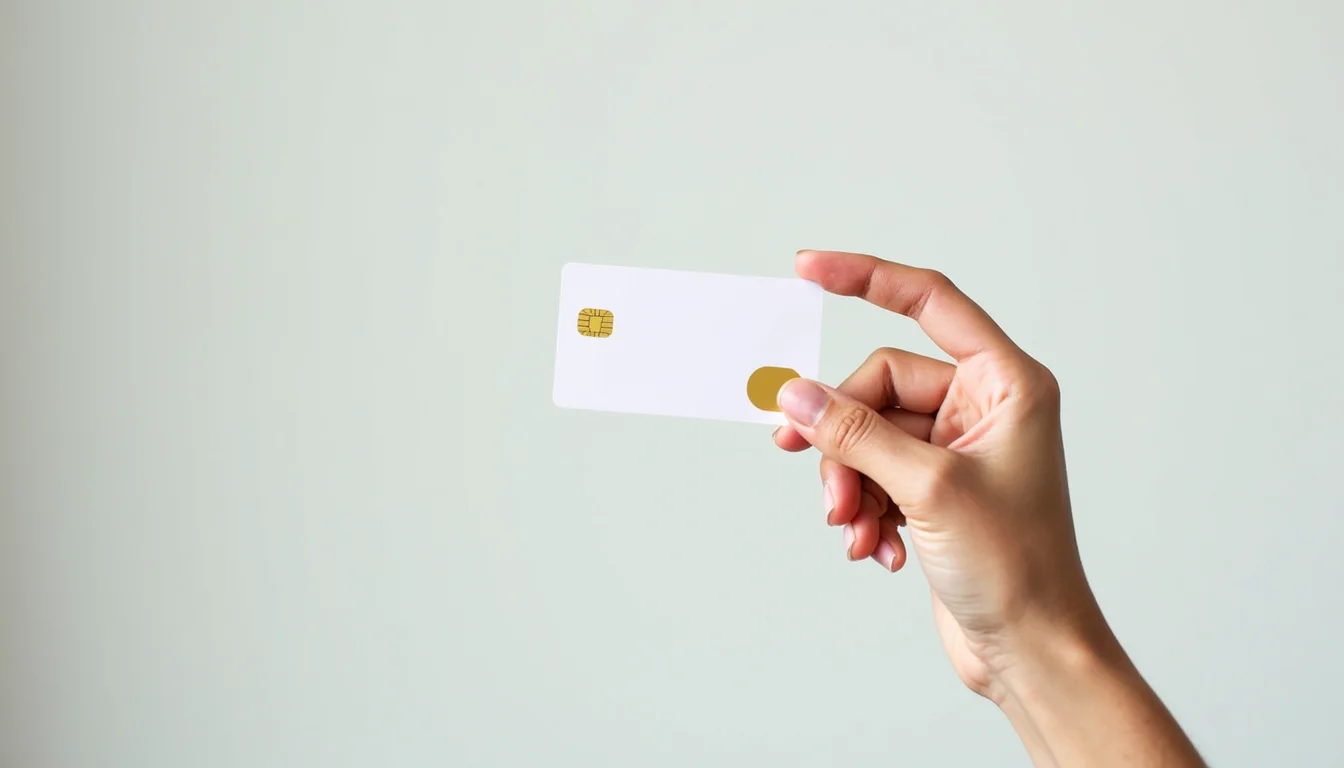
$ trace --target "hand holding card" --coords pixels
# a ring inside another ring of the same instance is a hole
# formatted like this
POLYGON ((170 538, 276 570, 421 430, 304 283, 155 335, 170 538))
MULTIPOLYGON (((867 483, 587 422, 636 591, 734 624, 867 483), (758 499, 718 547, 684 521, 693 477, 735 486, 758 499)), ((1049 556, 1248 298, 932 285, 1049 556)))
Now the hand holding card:
POLYGON ((942 275, 858 254, 802 252, 796 266, 801 281, 570 265, 563 278, 554 399, 566 407, 779 423, 788 420, 774 435, 781 448, 819 450, 829 523, 844 526, 849 559, 877 559, 887 571, 897 572, 907 560, 901 519, 931 588, 939 634, 958 675, 969 688, 1003 705, 1038 763, 1092 764, 1124 751, 1146 764, 1204 766, 1192 745, 1120 648, 1088 585, 1075 540, 1062 443, 1058 386, 1052 374, 1018 347, 984 311, 942 275), (891 349, 879 350, 845 382, 834 388, 815 382, 821 306, 818 285, 835 294, 855 296, 913 319, 956 364, 891 349))

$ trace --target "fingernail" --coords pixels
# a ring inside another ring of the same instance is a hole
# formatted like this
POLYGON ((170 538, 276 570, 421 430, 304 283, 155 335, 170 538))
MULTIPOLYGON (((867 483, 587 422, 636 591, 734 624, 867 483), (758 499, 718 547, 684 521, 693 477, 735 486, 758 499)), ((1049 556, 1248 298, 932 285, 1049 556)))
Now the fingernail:
POLYGON ((834 509, 835 505, 833 500, 833 496, 828 485, 824 483, 823 486, 824 506, 826 513, 828 525, 833 525, 831 519, 834 513, 834 509))
POLYGON ((854 560, 852 550, 855 540, 855 533, 852 524, 846 524, 844 527, 844 538, 847 556, 850 560, 854 560))
POLYGON ((792 379, 781 388, 778 398, 778 403, 782 411, 796 422, 809 427, 817 424, 829 403, 829 396, 825 390, 816 383, 803 379, 792 379))
POLYGON ((895 573, 895 563, 897 555, 891 544, 886 541, 880 541, 874 554, 874 558, 890 571, 895 573))

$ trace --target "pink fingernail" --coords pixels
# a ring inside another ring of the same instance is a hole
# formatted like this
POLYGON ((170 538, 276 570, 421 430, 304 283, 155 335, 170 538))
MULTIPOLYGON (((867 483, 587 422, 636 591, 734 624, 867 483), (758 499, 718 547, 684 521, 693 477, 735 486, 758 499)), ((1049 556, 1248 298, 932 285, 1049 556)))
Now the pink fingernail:
POLYGON ((852 560, 853 560, 852 548, 855 541, 855 532, 852 524, 846 524, 844 527, 844 538, 847 556, 852 560))
POLYGON ((891 572, 895 572, 895 565, 897 554, 892 545, 886 541, 880 541, 873 557, 891 572))
POLYGON ((801 379, 793 379, 786 383, 778 393, 778 404, 781 410, 795 421, 807 427, 814 426, 819 421, 829 405, 830 398, 826 391, 814 382, 801 379))
POLYGON ((828 524, 833 524, 830 522, 833 514, 835 506, 832 494, 828 485, 823 484, 824 505, 828 524))

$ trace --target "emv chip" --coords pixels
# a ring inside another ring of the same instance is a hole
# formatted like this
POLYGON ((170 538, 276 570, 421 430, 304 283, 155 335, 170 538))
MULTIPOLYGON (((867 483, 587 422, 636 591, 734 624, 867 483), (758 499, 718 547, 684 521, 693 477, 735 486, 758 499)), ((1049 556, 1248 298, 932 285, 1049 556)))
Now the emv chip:
POLYGON ((603 309, 585 308, 578 313, 577 329, 580 335, 588 337, 606 338, 612 335, 614 328, 614 316, 611 311, 603 309))

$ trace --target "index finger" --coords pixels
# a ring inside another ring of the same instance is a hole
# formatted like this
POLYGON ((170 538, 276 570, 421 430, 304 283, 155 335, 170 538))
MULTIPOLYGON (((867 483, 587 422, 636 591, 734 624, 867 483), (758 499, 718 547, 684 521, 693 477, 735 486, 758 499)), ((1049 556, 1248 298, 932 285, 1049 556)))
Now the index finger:
POLYGON ((933 342, 959 363, 982 352, 1016 350, 1014 343, 981 307, 963 293, 942 273, 881 260, 871 255, 821 251, 799 251, 796 260, 796 271, 800 277, 818 284, 827 291, 839 295, 860 297, 873 304, 914 319, 933 342))

